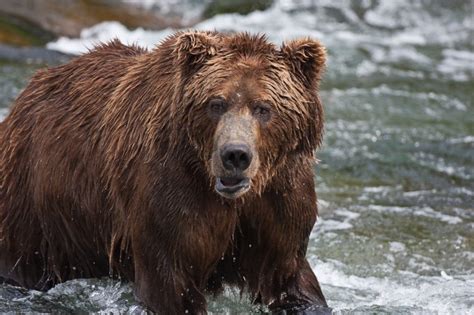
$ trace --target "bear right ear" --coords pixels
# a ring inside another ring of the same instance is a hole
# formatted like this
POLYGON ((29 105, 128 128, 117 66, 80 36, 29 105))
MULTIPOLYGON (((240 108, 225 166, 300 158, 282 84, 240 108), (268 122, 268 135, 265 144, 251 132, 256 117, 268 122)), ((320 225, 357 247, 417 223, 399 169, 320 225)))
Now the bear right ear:
POLYGON ((194 68, 202 64, 217 53, 217 44, 218 40, 216 36, 208 32, 186 32, 178 36, 174 52, 178 59, 178 63, 182 66, 188 69, 194 68))
POLYGON ((319 41, 308 38, 293 40, 282 45, 281 52, 286 62, 289 66, 292 72, 298 76, 307 86, 312 87, 318 85, 325 68, 326 60, 326 49, 319 41))

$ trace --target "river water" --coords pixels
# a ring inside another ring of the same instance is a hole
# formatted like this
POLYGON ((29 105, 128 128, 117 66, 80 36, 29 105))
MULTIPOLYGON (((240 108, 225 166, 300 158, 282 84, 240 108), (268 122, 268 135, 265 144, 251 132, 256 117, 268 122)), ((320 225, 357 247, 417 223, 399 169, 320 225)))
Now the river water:
MULTIPOLYGON (((275 43, 301 36, 313 36, 327 45, 329 55, 328 68, 321 92, 326 112, 326 129, 324 145, 318 153, 319 164, 316 168, 317 191, 319 196, 320 216, 311 236, 308 257, 330 304, 338 314, 474 314, 474 105, 473 3, 469 1, 424 1, 420 0, 288 1, 280 0, 270 9, 245 15, 220 15, 199 24, 195 28, 266 33, 275 43)), ((143 311, 133 298, 130 285, 107 279, 80 279, 61 284, 45 293, 25 290, 9 286, 0 286, 0 311, 83 312, 138 312, 143 311)), ((117 23, 108 22, 83 31, 80 39, 61 39, 47 46, 53 49, 75 53, 83 52, 95 42, 117 36, 125 42, 151 47, 174 30, 151 32, 139 29, 130 31, 117 23)), ((24 85, 37 66, 2 63, 0 67, 0 116, 5 116, 10 103, 24 85)), ((210 310, 215 313, 260 312, 230 288, 225 295, 210 302, 210 310)))

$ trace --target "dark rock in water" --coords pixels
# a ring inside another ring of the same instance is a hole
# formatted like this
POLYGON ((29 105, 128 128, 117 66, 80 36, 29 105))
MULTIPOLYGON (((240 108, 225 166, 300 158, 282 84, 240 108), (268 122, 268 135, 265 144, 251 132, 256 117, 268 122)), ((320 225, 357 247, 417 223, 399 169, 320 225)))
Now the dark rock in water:
POLYGON ((78 37, 82 29, 89 27, 104 21, 118 21, 128 27, 133 28, 142 27, 150 29, 162 29, 166 27, 182 27, 182 21, 175 17, 170 17, 154 12, 148 10, 138 5, 134 5, 132 1, 128 3, 118 1, 104 0, 43 0, 39 1, 23 0, 0 0, 0 13, 13 17, 20 18, 34 24, 38 25, 45 30, 61 36, 78 37))
POLYGON ((253 11, 258 10, 264 10, 270 7, 273 2, 272 0, 254 0, 256 1, 248 0, 214 0, 208 5, 203 13, 203 18, 209 18, 217 14, 232 13, 247 14, 253 11))
MULTIPOLYGON (((198 13, 196 16, 168 10, 170 6, 179 9, 196 7, 198 5, 190 0, 183 0, 172 6, 157 4, 154 8, 147 9, 137 1, 101 0, 43 0, 39 1, 25 0, 0 0, 0 43, 18 46, 42 46, 46 43, 53 40, 59 36, 79 37, 82 30, 104 21, 117 21, 131 29, 141 27, 153 30, 159 30, 167 27, 180 28, 192 25, 200 20, 198 13)), ((255 10, 264 10, 272 5, 273 0, 205 0, 199 6, 206 6, 201 18, 208 18, 217 14, 232 13, 247 14, 255 10)))
POLYGON ((53 33, 44 30, 38 25, 22 18, 0 12, 0 42, 18 46, 41 46, 52 40, 56 37, 53 33))
POLYGON ((297 306, 285 308, 280 308, 275 310, 270 313, 273 315, 331 315, 333 310, 331 308, 322 306, 314 305, 309 305, 304 306, 297 306))
POLYGON ((0 60, 13 61, 18 62, 35 63, 56 64, 65 63, 74 56, 66 54, 60 52, 49 50, 45 48, 37 47, 16 47, 0 44, 0 60))

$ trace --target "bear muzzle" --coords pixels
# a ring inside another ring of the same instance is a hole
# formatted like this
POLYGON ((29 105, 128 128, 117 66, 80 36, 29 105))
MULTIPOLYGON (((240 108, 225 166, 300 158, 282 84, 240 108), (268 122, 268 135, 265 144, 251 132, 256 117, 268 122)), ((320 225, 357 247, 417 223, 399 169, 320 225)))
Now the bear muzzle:
POLYGON ((218 151, 219 163, 221 171, 216 177, 215 191, 222 196, 231 199, 235 199, 247 192, 250 188, 249 169, 251 168, 253 160, 253 155, 251 147, 244 142, 234 140, 223 144, 218 151))
POLYGON ((211 161, 211 173, 215 179, 215 191, 223 197, 231 199, 235 199, 241 196, 250 190, 253 177, 256 175, 259 167, 259 160, 256 148, 257 125, 252 116, 245 112, 230 111, 223 115, 217 127, 215 134, 214 146, 211 161))

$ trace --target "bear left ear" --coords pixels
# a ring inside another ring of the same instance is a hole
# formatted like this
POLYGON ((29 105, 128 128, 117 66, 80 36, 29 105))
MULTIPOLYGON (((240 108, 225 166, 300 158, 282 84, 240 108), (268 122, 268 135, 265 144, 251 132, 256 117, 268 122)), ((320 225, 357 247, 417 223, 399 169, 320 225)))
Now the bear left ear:
POLYGON ((281 51, 284 58, 289 65, 291 70, 306 84, 310 87, 317 86, 320 80, 326 64, 326 49, 319 41, 308 38, 295 40, 282 44, 281 51))
POLYGON ((217 47, 218 38, 213 33, 207 32, 186 32, 179 35, 176 41, 176 45, 174 51, 178 59, 178 62, 182 65, 191 68, 198 66, 217 53, 218 48, 217 47))

